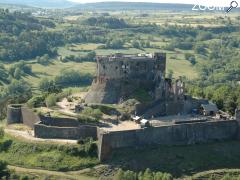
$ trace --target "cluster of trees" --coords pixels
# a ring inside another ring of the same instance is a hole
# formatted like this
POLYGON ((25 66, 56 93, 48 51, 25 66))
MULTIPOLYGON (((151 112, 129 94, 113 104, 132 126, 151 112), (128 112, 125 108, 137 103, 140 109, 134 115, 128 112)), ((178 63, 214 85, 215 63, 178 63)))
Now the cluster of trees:
POLYGON ((10 84, 4 87, 0 95, 0 97, 11 97, 13 103, 24 103, 29 99, 32 97, 32 91, 31 87, 29 83, 23 80, 13 80, 10 84))
POLYGON ((64 40, 63 35, 57 32, 49 32, 44 30, 44 27, 54 27, 54 23, 49 20, 40 21, 36 18, 32 17, 29 13, 14 12, 12 13, 7 10, 0 10, 0 60, 9 62, 18 60, 23 59, 27 59, 34 58, 37 56, 41 56, 44 54, 48 54, 52 56, 56 55, 56 51, 55 47, 63 44, 64 40))
POLYGON ((121 169, 120 169, 114 178, 116 180, 173 180, 173 178, 171 174, 159 172, 153 172, 149 169, 147 169, 143 172, 138 173, 138 174, 132 171, 124 171, 121 169))
POLYGON ((71 86, 88 85, 92 82, 92 75, 88 74, 83 74, 78 71, 74 70, 65 70, 61 72, 60 75, 56 76, 54 80, 55 84, 64 87, 71 86))
POLYGON ((132 43, 132 47, 135 48, 139 49, 144 48, 151 48, 151 46, 150 41, 137 40, 133 40, 132 43))
POLYGON ((1 73, 0 80, 0 85, 2 85, 1 81, 4 82, 8 82, 8 78, 9 76, 8 71, 4 66, 3 64, 0 64, 0 75, 1 73))
MULTIPOLYGON (((53 79, 52 80, 45 78, 41 80, 38 87, 41 92, 41 95, 38 95, 31 98, 28 102, 28 106, 33 107, 39 107, 44 106, 51 107, 56 105, 56 102, 60 101, 63 98, 68 96, 72 93, 68 91, 63 93, 62 89, 63 87, 74 86, 84 85, 88 84, 89 85, 92 81, 92 76, 88 74, 82 74, 78 71, 72 70, 64 70, 57 76, 53 79)), ((94 113, 92 114, 97 114, 97 112, 93 111, 94 113)))
POLYGON ((124 44, 125 44, 124 40, 116 38, 115 40, 115 38, 113 39, 108 40, 105 46, 105 48, 114 49, 120 49, 124 48, 124 44))
POLYGON ((90 26, 101 26, 105 28, 116 29, 126 28, 130 26, 122 19, 111 17, 106 17, 102 16, 100 17, 91 17, 85 20, 84 21, 83 23, 90 26))
POLYGON ((202 87, 197 83, 198 84, 193 83, 195 84, 188 85, 187 89, 188 93, 196 97, 199 97, 208 99, 212 101, 217 104, 218 108, 219 108, 231 114, 232 115, 234 115, 237 108, 240 109, 240 96, 239 98, 240 90, 240 85, 229 85, 231 84, 223 85, 214 85, 210 86, 202 87))
POLYGON ((63 31, 62 33, 64 37, 64 40, 65 44, 69 43, 105 43, 107 40, 106 36, 108 31, 105 29, 99 28, 97 27, 91 28, 83 26, 73 26, 75 27, 70 27, 63 31))
POLYGON ((92 51, 83 56, 76 56, 72 55, 66 56, 63 58, 61 56, 60 60, 63 62, 73 61, 76 62, 84 62, 89 61, 87 62, 92 62, 94 61, 96 57, 96 52, 94 51, 92 51))
POLYGON ((19 62, 12 65, 11 66, 9 69, 9 76, 10 74, 13 78, 18 79, 19 79, 26 74, 30 75, 31 73, 32 75, 32 69, 31 65, 29 65, 25 62, 23 61, 19 61, 19 62))
POLYGON ((187 54, 184 54, 186 60, 187 60, 193 65, 197 64, 196 63, 196 59, 195 55, 190 53, 185 53, 187 54))
POLYGON ((30 65, 23 61, 19 61, 18 63, 12 64, 7 70, 2 63, 1 65, 0 63, 0 75, 1 73, 0 80, 0 85, 3 85, 3 83, 8 84, 13 80, 15 79, 20 80, 23 76, 32 74, 32 69, 31 65, 30 65))

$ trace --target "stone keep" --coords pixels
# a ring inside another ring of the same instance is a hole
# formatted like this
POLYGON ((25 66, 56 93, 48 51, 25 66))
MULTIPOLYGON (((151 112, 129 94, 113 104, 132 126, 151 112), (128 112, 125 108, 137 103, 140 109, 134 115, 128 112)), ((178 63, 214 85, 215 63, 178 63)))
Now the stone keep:
POLYGON ((104 103, 109 104, 118 103, 132 94, 135 90, 139 88, 143 88, 149 91, 154 91, 162 80, 165 78, 166 62, 166 53, 154 53, 156 54, 134 55, 126 55, 118 54, 111 56, 105 56, 97 57, 97 65, 96 76, 93 82, 90 90, 85 98, 86 103, 104 103))

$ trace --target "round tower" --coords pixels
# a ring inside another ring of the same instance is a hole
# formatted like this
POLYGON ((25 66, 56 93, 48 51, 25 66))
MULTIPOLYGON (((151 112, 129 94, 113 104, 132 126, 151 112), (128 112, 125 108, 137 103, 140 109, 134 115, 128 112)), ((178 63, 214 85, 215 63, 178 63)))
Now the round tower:
POLYGON ((9 124, 22 123, 22 105, 20 104, 10 104, 12 105, 8 105, 7 110, 7 123, 9 124))

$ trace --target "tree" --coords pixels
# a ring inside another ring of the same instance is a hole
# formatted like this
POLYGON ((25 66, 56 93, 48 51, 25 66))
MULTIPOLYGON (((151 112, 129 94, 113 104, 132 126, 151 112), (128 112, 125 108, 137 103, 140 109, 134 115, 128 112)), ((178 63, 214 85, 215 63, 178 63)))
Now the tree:
POLYGON ((38 88, 39 86, 40 91, 42 91, 44 93, 57 93, 61 92, 61 90, 60 86, 56 85, 54 81, 52 80, 46 79, 48 78, 43 78, 39 83, 38 88))
POLYGON ((51 94, 49 95, 48 95, 45 101, 47 107, 52 107, 56 105, 57 99, 57 95, 55 94, 51 94))
POLYGON ((148 168, 149 169, 146 169, 143 175, 143 179, 141 180, 153 180, 154 178, 152 171, 148 168))
POLYGON ((1 126, 0 128, 0 138, 1 140, 4 136, 4 130, 1 126))
POLYGON ((14 76, 14 78, 19 80, 21 77, 21 72, 20 68, 16 68, 14 72, 13 78, 14 76))
POLYGON ((25 81, 23 80, 16 81, 18 80, 13 80, 8 86, 4 88, 4 94, 7 96, 11 96, 13 101, 16 103, 23 103, 27 101, 31 98, 32 94, 31 86, 25 81))
POLYGON ((132 47, 138 49, 142 46, 141 45, 139 41, 135 40, 132 42, 132 47))
POLYGON ((124 176, 124 171, 121 169, 119 169, 115 177, 114 176, 114 180, 123 180, 124 176))
POLYGON ((7 163, 2 161, 0 161, 0 179, 4 178, 2 179, 6 178, 7 179, 8 178, 10 174, 8 169, 7 168, 7 163))
POLYGON ((204 55, 206 52, 205 46, 200 44, 199 44, 195 46, 194 51, 198 54, 204 55))
POLYGON ((237 99, 234 95, 230 94, 229 94, 225 100, 224 103, 224 109, 232 115, 236 114, 235 113, 235 111, 237 107, 237 99))

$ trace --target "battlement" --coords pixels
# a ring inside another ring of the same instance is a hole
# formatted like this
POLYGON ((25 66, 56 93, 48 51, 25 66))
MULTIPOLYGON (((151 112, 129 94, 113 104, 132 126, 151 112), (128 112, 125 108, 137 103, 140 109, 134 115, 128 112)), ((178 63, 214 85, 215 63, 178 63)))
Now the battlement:
POLYGON ((154 54, 140 54, 134 55, 118 54, 107 56, 98 56, 97 59, 97 68, 96 75, 97 79, 95 79, 99 82, 102 82, 103 80, 116 79, 123 79, 129 78, 127 79, 132 79, 153 80, 156 75, 160 74, 164 77, 165 77, 166 65, 166 54, 164 53, 156 53, 154 54))

